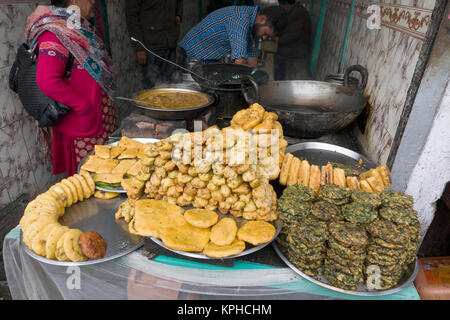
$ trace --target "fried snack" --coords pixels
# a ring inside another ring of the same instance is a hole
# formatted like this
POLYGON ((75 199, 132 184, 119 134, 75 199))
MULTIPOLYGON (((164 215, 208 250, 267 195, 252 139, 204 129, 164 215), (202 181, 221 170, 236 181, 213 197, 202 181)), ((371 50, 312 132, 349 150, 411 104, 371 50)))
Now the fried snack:
POLYGON ((142 161, 140 160, 136 160, 131 167, 127 170, 126 174, 130 176, 137 176, 143 165, 142 161))
POLYGON ((334 168, 333 171, 333 183, 342 187, 346 187, 347 186, 346 183, 345 173, 344 169, 338 168, 334 168))
POLYGON ((167 225, 160 228, 159 233, 162 241, 167 247, 171 249, 184 251, 191 252, 201 252, 208 243, 210 236, 210 228, 199 228, 195 227, 188 223, 183 218, 184 222, 180 221, 177 221, 177 225, 167 225))
POLYGON ((118 143, 119 148, 120 147, 126 148, 140 148, 144 145, 141 142, 134 140, 125 136, 123 136, 118 143))
POLYGON ((376 168, 386 188, 390 187, 391 183, 392 183, 390 170, 389 169, 386 165, 382 165, 376 168))
POLYGON ((83 191, 82 186, 78 179, 77 179, 73 176, 72 176, 68 178, 68 181, 73 184, 77 193, 78 202, 79 201, 83 201, 84 199, 84 195, 83 191))
POLYGON ((89 186, 91 195, 94 194, 96 188, 95 186, 95 182, 92 177, 89 173, 81 172, 80 171, 80 175, 84 178, 88 185, 89 186))
POLYGON ((64 187, 63 189, 60 183, 59 183, 54 185, 48 190, 53 190, 57 195, 58 193, 59 199, 63 200, 64 204, 65 207, 69 207, 72 205, 72 201, 70 192, 66 192, 64 187))
POLYGON ((47 239, 50 233, 54 228, 58 228, 60 226, 59 223, 55 222, 56 223, 51 223, 47 224, 38 231, 36 235, 32 238, 31 243, 31 247, 30 249, 35 253, 41 256, 46 257, 46 245, 47 239))
POLYGON ((79 238, 79 242, 78 243, 80 247, 83 254, 90 259, 98 259, 103 258, 106 253, 107 246, 106 242, 102 236, 98 233, 93 231, 87 231, 83 232, 79 238))
POLYGON ((116 158, 120 160, 125 159, 135 159, 137 156, 140 150, 140 148, 127 148, 116 158))
POLYGON ((62 179, 61 182, 63 184, 68 188, 70 192, 73 199, 73 203, 77 203, 79 201, 78 197, 78 193, 75 187, 70 181, 66 179, 62 179))
POLYGON ((92 192, 90 187, 84 177, 78 174, 75 174, 73 177, 80 183, 82 190, 84 199, 87 199, 92 196, 93 192, 92 192))
POLYGON ((279 177, 279 181, 281 185, 286 185, 287 183, 288 176, 291 163, 294 157, 292 154, 289 153, 285 155, 282 165, 279 177))
POLYGON ((169 225, 175 216, 182 216, 184 209, 178 206, 162 200, 146 199, 136 201, 134 216, 129 225, 130 233, 137 234, 143 236, 160 238, 161 227, 169 225))
POLYGON ((46 243, 46 258, 51 259, 56 259, 55 253, 58 241, 62 238, 62 236, 70 230, 68 227, 59 225, 57 228, 53 228, 47 238, 46 243))
POLYGON ((127 198, 127 200, 120 204, 118 210, 115 214, 115 219, 118 220, 122 218, 124 218, 125 222, 129 223, 132 219, 133 219, 135 210, 133 206, 132 208, 127 198))
POLYGON ((287 186, 293 185, 297 183, 298 179, 298 175, 300 167, 300 163, 301 163, 300 159, 296 157, 294 157, 291 162, 288 172, 288 175, 286 183, 287 186))
POLYGON ((271 241, 275 235, 276 231, 275 227, 271 224, 267 222, 263 221, 248 221, 238 229, 237 235, 238 239, 247 242, 256 246, 271 241))
POLYGON ((105 159, 113 158, 115 157, 111 157, 111 146, 107 145, 95 145, 94 148, 94 152, 95 156, 105 159))
POLYGON ((210 257, 215 258, 222 258, 231 256, 236 255, 244 251, 245 249, 245 243, 244 241, 235 239, 231 244, 221 246, 217 245, 212 242, 208 243, 203 250, 203 254, 210 257))
POLYGON ((384 191, 385 188, 382 180, 378 173, 378 171, 373 171, 377 173, 377 174, 366 179, 367 183, 369 184, 373 191, 378 193, 384 191))
POLYGON ((94 196, 95 198, 107 200, 115 198, 119 196, 120 194, 116 192, 110 192, 99 190, 97 190, 94 194, 94 196))
POLYGON ((103 158, 98 157, 94 155, 90 155, 87 160, 80 168, 81 170, 85 170, 91 172, 95 172, 104 160, 103 158))
POLYGON ((310 176, 310 167, 311 167, 308 161, 306 160, 302 160, 304 161, 301 161, 299 170, 297 184, 303 185, 305 186, 309 186, 310 176))
POLYGON ((37 233, 43 228, 47 225, 50 224, 57 222, 57 218, 53 218, 49 216, 45 215, 43 215, 38 217, 35 221, 31 223, 27 226, 26 225, 23 231, 23 241, 27 246, 27 247, 31 249, 32 241, 37 233))
POLYGON ((98 173, 111 173, 114 168, 118 165, 119 161, 115 159, 104 159, 100 164, 96 170, 95 172, 98 173))
POLYGON ((321 185, 333 184, 334 181, 333 176, 333 168, 331 164, 329 162, 327 165, 323 166, 321 166, 321 185))
POLYGON ((310 170, 310 174, 309 187, 314 190, 315 193, 317 194, 319 190, 320 186, 321 173, 318 165, 311 165, 310 170))
POLYGON ((55 255, 56 259, 60 261, 70 261, 70 259, 66 254, 64 248, 64 246, 65 240, 69 233, 71 229, 70 229, 62 235, 58 241, 56 246, 55 255))
POLYGON ((124 147, 120 146, 112 146, 110 150, 110 157, 113 158, 113 159, 118 157, 125 149, 124 147))
POLYGON ((374 191, 370 185, 366 180, 361 180, 359 183, 359 189, 370 192, 374 192, 374 191))
POLYGON ((359 188, 359 182, 357 177, 353 176, 347 176, 346 179, 347 187, 352 190, 358 190, 359 188))
POLYGON ((210 236, 211 243, 220 246, 226 246, 231 244, 236 237, 238 228, 235 220, 231 218, 226 217, 221 219, 218 223, 212 226, 210 236))
POLYGON ((204 209, 189 209, 191 210, 187 210, 184 214, 184 217, 188 223, 189 223, 194 226, 200 228, 208 228, 212 226, 217 223, 218 219, 218 215, 215 211, 204 209))
POLYGON ((106 183, 111 184, 121 183, 123 178, 123 174, 119 173, 97 173, 96 175, 95 173, 93 180, 95 183, 98 182, 102 182, 106 183))
POLYGON ((123 159, 125 160, 121 160, 119 164, 111 171, 111 173, 115 174, 119 174, 125 175, 128 171, 137 161, 134 159, 123 159))
POLYGON ((78 262, 85 261, 88 259, 83 253, 78 243, 80 237, 83 232, 81 230, 75 229, 71 229, 65 234, 64 238, 64 242, 63 245, 64 253, 70 261, 78 262))

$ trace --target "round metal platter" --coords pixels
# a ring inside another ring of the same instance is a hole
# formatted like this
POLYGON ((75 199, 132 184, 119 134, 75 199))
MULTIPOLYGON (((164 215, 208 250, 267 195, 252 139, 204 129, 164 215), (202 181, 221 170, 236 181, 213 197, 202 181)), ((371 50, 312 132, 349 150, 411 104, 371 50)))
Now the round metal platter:
MULTIPOLYGON (((196 252, 187 252, 168 248, 160 239, 153 237, 150 238, 157 244, 166 249, 173 252, 187 257, 201 259, 215 260, 220 259, 220 260, 225 259, 231 259, 241 257, 255 252, 260 250, 265 247, 273 241, 278 235, 281 229, 283 223, 280 219, 272 223, 276 228, 276 232, 274 236, 270 241, 257 246, 254 246, 246 242, 246 249, 242 252, 236 255, 220 258, 215 258, 207 256, 202 253, 196 252)), ((237 218, 230 215, 224 215, 218 212, 219 217, 218 221, 225 217, 231 217, 236 221, 238 228, 248 221, 242 218, 237 218)))
POLYGON ((144 244, 144 238, 136 235, 130 234, 128 230, 128 223, 121 219, 118 222, 115 218, 115 213, 122 202, 126 200, 126 196, 120 196, 113 199, 105 200, 92 197, 82 202, 79 202, 66 209, 65 214, 59 219, 59 223, 70 228, 75 228, 84 231, 95 231, 101 234, 107 244, 106 254, 103 258, 94 260, 89 260, 82 262, 66 262, 48 259, 38 255, 33 252, 23 243, 21 233, 21 245, 26 253, 38 261, 53 265, 66 266, 77 266, 90 265, 100 263, 120 257, 138 249, 144 244))
MULTIPOLYGON (((107 192, 120 193, 126 193, 126 190, 122 189, 110 189, 97 186, 96 185, 96 189, 99 190, 107 192)), ((153 143, 159 141, 159 139, 147 138, 135 138, 131 139, 145 144, 146 143, 153 143)), ((92 153, 91 151, 91 153, 84 157, 80 162, 77 172, 79 173, 81 167, 92 153)), ((120 141, 116 141, 111 143, 107 145, 113 146, 117 146, 119 142, 120 141)))
POLYGON ((333 162, 340 163, 352 169, 362 172, 377 166, 377 164, 357 152, 336 145, 319 142, 305 142, 291 145, 286 148, 286 153, 290 153, 297 157, 307 159, 311 164, 320 165, 325 165, 329 162, 333 162))
POLYGON ((278 255, 293 271, 301 276, 306 279, 320 286, 334 291, 351 295, 364 296, 382 296, 392 294, 400 291, 410 286, 413 282, 416 277, 419 270, 419 264, 417 260, 409 265, 407 271, 406 271, 396 287, 386 290, 369 290, 365 284, 360 284, 357 291, 352 291, 343 289, 330 285, 324 276, 319 276, 316 278, 311 277, 305 274, 294 266, 284 255, 279 248, 275 241, 271 244, 278 255))

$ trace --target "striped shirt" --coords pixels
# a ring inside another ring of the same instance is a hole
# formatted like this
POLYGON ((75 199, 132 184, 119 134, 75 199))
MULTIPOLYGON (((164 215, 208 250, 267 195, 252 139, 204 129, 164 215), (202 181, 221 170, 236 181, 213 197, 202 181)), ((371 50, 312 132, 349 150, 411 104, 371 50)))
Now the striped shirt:
POLYGON ((219 9, 211 13, 189 31, 179 44, 186 52, 187 57, 191 57, 203 60, 217 60, 228 54, 231 54, 231 59, 254 57, 258 56, 257 43, 252 35, 253 27, 259 7, 245 6, 230 6, 219 9))

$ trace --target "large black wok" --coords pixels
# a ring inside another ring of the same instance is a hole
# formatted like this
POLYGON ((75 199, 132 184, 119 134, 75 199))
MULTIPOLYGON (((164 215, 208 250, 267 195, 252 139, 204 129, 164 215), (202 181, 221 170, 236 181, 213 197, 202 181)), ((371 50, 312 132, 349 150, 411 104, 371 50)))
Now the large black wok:
POLYGON ((331 83, 318 81, 300 81, 270 81, 259 87, 259 97, 258 101, 266 110, 275 112, 279 116, 279 120, 283 127, 285 135, 300 138, 317 138, 341 130, 347 126, 358 117, 366 106, 367 100, 360 91, 353 88, 331 83))

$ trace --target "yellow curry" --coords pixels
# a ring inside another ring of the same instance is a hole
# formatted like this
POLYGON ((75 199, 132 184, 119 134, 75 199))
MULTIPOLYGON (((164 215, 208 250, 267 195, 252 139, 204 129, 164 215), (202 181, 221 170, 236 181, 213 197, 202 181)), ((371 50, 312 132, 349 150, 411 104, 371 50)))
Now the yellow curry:
POLYGON ((200 93, 196 92, 188 92, 168 90, 152 90, 143 93, 137 96, 136 99, 145 101, 149 103, 148 107, 151 107, 165 109, 182 109, 193 108, 205 105, 209 102, 208 98, 204 95, 200 93))

